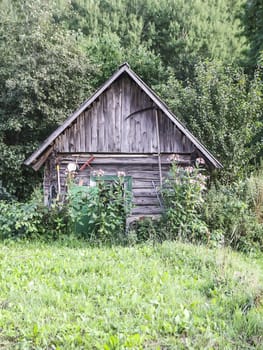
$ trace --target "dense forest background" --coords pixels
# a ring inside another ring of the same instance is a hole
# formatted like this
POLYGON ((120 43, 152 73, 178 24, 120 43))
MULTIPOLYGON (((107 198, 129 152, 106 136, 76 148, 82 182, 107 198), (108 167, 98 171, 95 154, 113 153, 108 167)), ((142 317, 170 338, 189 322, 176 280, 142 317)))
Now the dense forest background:
POLYGON ((262 75, 263 55, 263 4, 261 0, 85 0, 1 0, 0 5, 0 173, 1 187, 20 199, 25 199, 40 180, 40 176, 24 166, 23 161, 74 109, 96 89, 125 61, 163 98, 178 117, 213 153, 224 164, 224 170, 219 174, 224 184, 248 175, 259 164, 262 153, 263 121, 262 75))

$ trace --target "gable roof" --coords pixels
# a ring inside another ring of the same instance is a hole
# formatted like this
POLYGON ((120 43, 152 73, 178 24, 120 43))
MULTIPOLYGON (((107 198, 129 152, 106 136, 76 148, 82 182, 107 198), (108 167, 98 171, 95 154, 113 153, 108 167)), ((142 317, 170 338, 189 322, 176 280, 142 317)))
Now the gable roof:
POLYGON ((138 75, 131 69, 127 63, 125 63, 119 67, 119 68, 92 96, 82 103, 80 107, 71 115, 65 120, 65 122, 56 129, 40 146, 24 163, 26 165, 32 165, 48 149, 59 135, 75 121, 78 116, 90 106, 103 92, 109 88, 111 84, 117 80, 122 74, 127 73, 130 78, 141 88, 160 109, 177 127, 195 146, 200 153, 216 168, 222 168, 221 164, 207 149, 201 142, 196 139, 193 135, 177 118, 168 108, 166 104, 160 99, 150 87, 146 85, 138 75))

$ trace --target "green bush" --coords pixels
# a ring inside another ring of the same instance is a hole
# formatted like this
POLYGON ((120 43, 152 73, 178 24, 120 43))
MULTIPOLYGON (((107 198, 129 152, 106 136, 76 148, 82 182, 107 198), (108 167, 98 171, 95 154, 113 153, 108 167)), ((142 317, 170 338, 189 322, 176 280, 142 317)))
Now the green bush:
POLYGON ((9 201, 13 200, 14 198, 6 189, 6 188, 2 186, 2 181, 0 181, 0 200, 9 201))
POLYGON ((69 193, 68 200, 69 216, 73 225, 73 231, 80 234, 92 242, 109 243, 115 243, 123 240, 126 227, 126 217, 130 210, 130 196, 128 192, 125 188, 124 180, 121 176, 117 179, 111 182, 107 182, 103 180, 99 180, 96 186, 92 187, 78 186, 72 185, 69 193))
POLYGON ((126 217, 131 208, 130 193, 126 190, 123 176, 118 178, 112 182, 103 181, 99 179, 96 187, 76 186, 72 185, 68 194, 67 202, 62 204, 54 202, 49 208, 43 204, 42 194, 36 191, 31 200, 25 203, 21 203, 14 200, 8 201, 0 200, 0 239, 19 238, 57 239, 66 234, 72 233, 77 236, 81 236, 95 243, 114 243, 127 242, 127 238, 125 234, 126 226, 126 217))
POLYGON ((261 166, 261 167, 255 174, 251 175, 247 181, 246 186, 246 198, 250 207, 253 211, 257 218, 258 222, 263 223, 263 166, 261 166))
POLYGON ((147 241, 156 242, 160 242, 163 240, 163 236, 162 231, 160 228, 162 224, 160 220, 154 220, 150 218, 143 218, 139 220, 133 221, 129 226, 129 228, 127 238, 127 243, 130 245, 138 243, 146 242, 147 241))
POLYGON ((206 195, 202 213, 203 215, 203 219, 207 224, 209 228, 210 236, 211 241, 219 241, 236 249, 247 251, 253 249, 263 248, 263 226, 257 215, 256 209, 259 210, 259 201, 255 202, 255 198, 259 198, 257 194, 251 192, 252 183, 257 180, 251 178, 234 183, 230 185, 221 185, 217 188, 213 185, 206 195))
POLYGON ((15 201, 9 202, 4 201, 0 201, 0 237, 3 239, 17 237, 33 236, 37 236, 40 234, 40 230, 42 215, 37 209, 37 205, 34 203, 20 203, 15 201))
POLYGON ((203 192, 206 186, 206 176, 202 174, 200 170, 192 167, 184 168, 180 168, 173 164, 170 175, 162 191, 165 209, 163 220, 163 234, 164 238, 172 239, 176 239, 178 238, 193 241, 205 240, 208 232, 205 222, 201 219, 200 210, 203 204, 203 192))
POLYGON ((52 239, 60 237, 63 234, 67 233, 68 222, 66 210, 67 212, 67 207, 62 208, 57 204, 53 204, 51 208, 45 207, 42 200, 42 196, 37 190, 29 202, 23 203, 14 200, 8 201, 0 200, 0 239, 17 238, 35 238, 52 239))

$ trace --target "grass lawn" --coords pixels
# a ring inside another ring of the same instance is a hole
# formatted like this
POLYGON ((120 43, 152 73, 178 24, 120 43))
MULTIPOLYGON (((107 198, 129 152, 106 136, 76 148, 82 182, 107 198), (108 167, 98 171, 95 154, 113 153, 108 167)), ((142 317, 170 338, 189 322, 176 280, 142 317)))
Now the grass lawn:
POLYGON ((93 248, 82 242, 78 242, 72 242, 47 244, 39 243, 0 243, 0 349, 197 349, 263 349, 263 270, 258 261, 227 250, 216 250, 178 243, 166 243, 154 246, 144 245, 133 247, 93 248))

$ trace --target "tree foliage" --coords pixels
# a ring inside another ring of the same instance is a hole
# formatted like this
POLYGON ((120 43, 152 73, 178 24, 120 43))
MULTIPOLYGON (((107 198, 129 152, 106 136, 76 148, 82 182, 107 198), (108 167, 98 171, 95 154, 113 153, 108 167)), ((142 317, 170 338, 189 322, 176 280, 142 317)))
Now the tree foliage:
MULTIPOLYGON (((85 1, 79 0, 59 1, 63 15, 57 19, 70 29, 81 30, 88 42, 91 40, 100 47, 101 43, 100 37, 108 38, 108 47, 112 42, 114 48, 117 40, 120 49, 118 53, 126 61, 132 61, 135 56, 137 61, 141 61, 143 51, 147 55, 159 57, 165 66, 171 66, 176 73, 176 78, 183 79, 191 76, 193 67, 201 59, 220 59, 227 63, 239 61, 245 46, 245 40, 241 34, 239 12, 245 0, 233 0, 213 1, 193 0, 188 1, 180 0, 134 0, 130 1, 122 0, 107 0, 99 1, 89 0, 85 1), (111 35, 114 39, 113 43, 110 39, 111 35)), ((98 57, 100 63, 110 62, 112 58, 110 49, 110 56, 106 58, 103 50, 104 57, 98 57)), ((116 68, 116 65, 114 58, 112 62, 116 68)))
POLYGON ((4 186, 10 191, 21 197, 33 183, 28 179, 29 173, 21 165, 26 156, 60 123, 64 120, 66 115, 81 102, 91 89, 90 77, 94 70, 88 59, 79 49, 76 35, 59 27, 53 20, 52 8, 44 5, 39 1, 27 0, 15 3, 0 14, 0 87, 1 91, 0 100, 0 148, 1 152, 0 175, 4 186))
POLYGON ((255 69, 255 67, 259 65, 263 66, 263 2, 260 0, 247 0, 245 5, 242 19, 244 24, 244 32, 248 40, 249 46, 247 53, 247 63, 250 68, 255 69))
POLYGON ((248 56, 249 65, 260 65, 263 60, 262 49, 262 6, 259 0, 192 0, 188 1, 178 0, 48 0, 44 2, 37 0, 8 1, 2 0, 0 6, 0 178, 5 189, 21 198, 27 195, 38 180, 32 171, 21 166, 24 160, 46 136, 72 112, 90 93, 107 79, 118 66, 125 61, 151 86, 155 87, 168 104, 187 125, 223 163, 229 180, 244 173, 253 160, 260 156, 262 133, 262 91, 258 70, 253 78, 246 76, 238 65, 245 62, 244 53, 248 56))
POLYGON ((263 93, 261 80, 259 74, 255 74, 254 79, 250 81, 248 76, 241 69, 223 65, 222 63, 208 62, 197 64, 192 80, 187 82, 186 86, 171 77, 166 85, 157 87, 169 105, 192 132, 198 138, 204 143, 223 164, 225 169, 222 173, 225 175, 225 180, 232 180, 249 172, 249 167, 255 163, 255 160, 262 148, 262 143, 258 136, 261 134, 262 128, 263 93))

